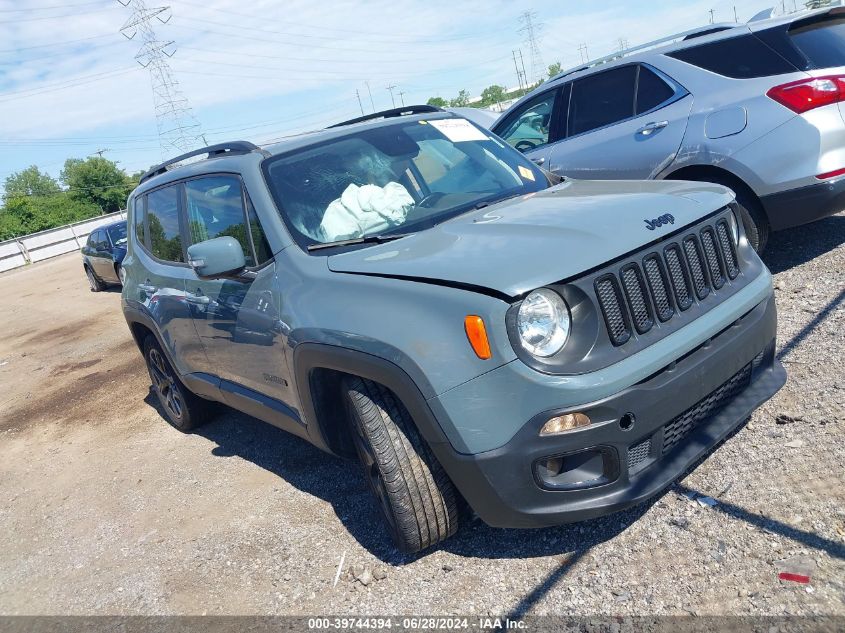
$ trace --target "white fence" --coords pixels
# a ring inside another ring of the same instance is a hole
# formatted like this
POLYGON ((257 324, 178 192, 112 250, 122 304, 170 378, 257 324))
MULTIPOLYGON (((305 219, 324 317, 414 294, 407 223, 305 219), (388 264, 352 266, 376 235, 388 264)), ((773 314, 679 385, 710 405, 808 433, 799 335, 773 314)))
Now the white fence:
POLYGON ((81 249, 85 243, 89 234, 98 227, 126 217, 126 211, 121 211, 110 214, 99 216, 64 226, 5 241, 0 243, 0 272, 81 249))

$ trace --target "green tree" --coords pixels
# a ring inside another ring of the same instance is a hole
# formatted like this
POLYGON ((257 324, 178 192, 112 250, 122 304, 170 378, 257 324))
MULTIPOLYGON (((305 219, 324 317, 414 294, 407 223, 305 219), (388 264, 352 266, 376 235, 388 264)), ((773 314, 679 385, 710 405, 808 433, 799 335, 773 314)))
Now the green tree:
POLYGON ((5 181, 5 196, 8 199, 18 196, 38 196, 53 195, 60 192, 60 188, 58 182, 53 178, 47 174, 41 172, 37 167, 33 165, 20 172, 14 173, 8 176, 5 181))
POLYGON ((469 101, 469 94, 466 90, 462 89, 459 93, 457 97, 450 100, 449 105, 452 107, 464 107, 468 105, 469 101))
POLYGON ((67 159, 61 174, 62 181, 69 189, 69 194, 73 199, 94 204, 107 213, 120 210, 125 204, 131 188, 130 180, 122 170, 112 161, 98 156, 85 159, 67 159))
POLYGON ((556 62, 548 65, 548 78, 550 79, 555 76, 561 72, 562 68, 561 62, 556 62))
POLYGON ((98 215, 100 211, 98 207, 89 202, 74 200, 65 191, 54 195, 44 196, 17 196, 13 198, 7 198, 6 204, 0 213, 0 240, 6 239, 52 228, 98 215))
POLYGON ((432 97, 427 100, 427 105, 442 108, 446 107, 448 104, 446 100, 440 97, 432 97))
POLYGON ((505 93, 506 91, 504 87, 494 84, 484 89, 481 94, 482 99, 481 104, 483 106, 487 106, 500 103, 503 100, 505 100, 505 93))

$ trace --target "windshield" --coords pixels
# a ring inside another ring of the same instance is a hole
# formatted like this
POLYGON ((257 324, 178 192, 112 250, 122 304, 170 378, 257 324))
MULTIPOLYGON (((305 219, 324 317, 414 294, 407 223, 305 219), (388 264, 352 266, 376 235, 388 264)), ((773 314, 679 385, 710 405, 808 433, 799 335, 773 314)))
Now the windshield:
POLYGON ((465 119, 450 118, 405 122, 361 130, 340 138, 269 159, 264 164, 267 180, 279 210, 301 247, 380 235, 404 234, 424 229, 469 210, 510 197, 539 191, 549 186, 543 172, 519 153, 465 119))
POLYGON ((126 222, 109 227, 107 230, 113 245, 120 246, 126 243, 127 239, 127 227, 126 222))

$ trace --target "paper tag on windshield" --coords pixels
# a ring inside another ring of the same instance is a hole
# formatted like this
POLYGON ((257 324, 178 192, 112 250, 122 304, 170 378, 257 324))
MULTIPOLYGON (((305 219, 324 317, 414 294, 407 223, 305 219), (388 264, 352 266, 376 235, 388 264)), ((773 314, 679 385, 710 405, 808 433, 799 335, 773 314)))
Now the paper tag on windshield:
POLYGON ((532 180, 530 181, 535 181, 535 177, 532 171, 522 165, 518 166, 518 170, 523 179, 532 180))
POLYGON ((484 141, 489 140, 489 137, 465 119, 442 119, 438 120, 429 120, 428 123, 437 129, 452 142, 477 141, 484 141))

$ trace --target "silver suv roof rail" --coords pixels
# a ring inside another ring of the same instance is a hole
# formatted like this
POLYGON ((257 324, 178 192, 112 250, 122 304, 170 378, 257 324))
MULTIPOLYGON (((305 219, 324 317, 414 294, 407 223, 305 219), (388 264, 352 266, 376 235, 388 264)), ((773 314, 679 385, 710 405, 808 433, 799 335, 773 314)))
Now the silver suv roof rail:
POLYGON ((594 67, 598 65, 619 59, 641 51, 657 47, 664 44, 680 40, 686 40, 742 26, 742 24, 726 22, 725 23, 709 24, 686 31, 665 37, 593 60, 564 71, 552 77, 549 81, 553 81, 574 73, 594 67))
POLYGON ((206 158, 210 158, 223 155, 231 155, 246 154, 255 151, 261 151, 259 147, 252 143, 247 141, 231 141, 204 147, 182 154, 153 167, 141 176, 139 183, 140 184, 153 177, 164 173, 175 164, 200 155, 207 154, 206 158))

